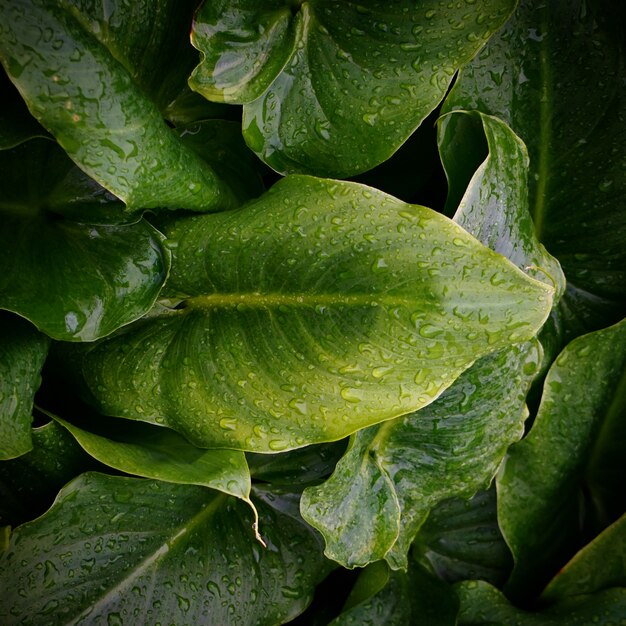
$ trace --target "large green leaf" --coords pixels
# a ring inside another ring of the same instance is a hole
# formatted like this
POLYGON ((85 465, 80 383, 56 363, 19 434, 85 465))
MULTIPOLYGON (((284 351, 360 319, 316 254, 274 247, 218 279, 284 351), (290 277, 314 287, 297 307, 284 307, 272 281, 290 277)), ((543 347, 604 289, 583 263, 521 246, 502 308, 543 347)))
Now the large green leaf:
POLYGON ((561 599, 569 596, 594 593, 612 587, 626 587, 626 515, 623 515, 620 519, 606 529, 591 542, 578 552, 572 560, 563 568, 559 572, 542 593, 542 599, 552 601, 561 599))
POLYGON ((563 313, 574 332, 581 323, 591 329, 604 326, 606 317, 623 316, 626 309, 626 252, 623 243, 626 236, 626 185, 624 153, 625 127, 624 33, 621 4, 599 0, 523 0, 511 20, 462 71, 443 109, 478 109, 506 120, 528 146, 531 166, 530 187, 531 213, 540 239, 562 264, 569 282, 563 313))
POLYGON ((626 475, 623 453, 626 436, 624 421, 626 402, 626 319, 615 326, 578 338, 568 345, 551 368, 545 382, 543 395, 536 420, 528 436, 511 448, 498 481, 499 498, 498 503, 501 528, 515 558, 515 568, 507 586, 512 598, 539 592, 544 585, 587 539, 626 510, 623 485, 626 475))
POLYGON ((591 595, 568 598, 540 612, 525 611, 511 605, 500 591, 484 582, 464 582, 456 586, 460 602, 460 610, 458 618, 458 626, 496 626, 514 624, 518 626, 587 626, 591 624, 599 626, 614 626, 622 623, 626 610, 626 589, 612 589, 591 595))
MULTIPOLYGON (((176 70, 182 38, 190 23, 192 5, 186 1, 184 11, 175 0, 157 3, 116 1, 104 3, 98 8, 88 1, 2 0, 0 4, 0 60, 37 120, 52 133, 75 162, 93 178, 124 201, 130 209, 161 207, 185 208, 204 211, 233 204, 232 195, 207 163, 184 145, 162 119, 158 105, 167 94, 173 96, 180 80, 166 80, 169 70, 176 70)), ((189 66, 184 58, 178 71, 189 66)))
POLYGON ((380 0, 361 3, 314 0, 293 3, 289 0, 273 0, 260 5, 253 0, 224 0, 205 2, 196 16, 191 40, 204 57, 190 79, 191 86, 211 100, 245 103, 243 121, 245 139, 266 163, 278 171, 345 177, 364 171, 389 158, 443 98, 457 69, 474 56, 493 32, 503 24, 516 3, 512 0, 482 0, 478 4, 463 2, 443 4, 435 0, 416 3, 405 0, 391 4, 380 0))
POLYGON ((418 624, 422 626, 455 626, 458 603, 452 589, 441 581, 430 575, 415 563, 411 563, 407 573, 390 571, 385 563, 379 562, 367 567, 360 576, 349 598, 345 610, 328 626, 405 626, 409 624, 418 624))
POLYGON ((93 400, 101 412, 169 425, 197 445, 271 452, 339 439, 363 427, 410 412, 431 402, 480 356, 534 336, 549 312, 554 289, 530 278, 446 218, 426 208, 407 204, 365 186, 294 175, 281 181, 257 201, 235 211, 176 220, 165 230, 175 254, 168 292, 182 300, 180 306, 144 320, 106 341, 67 352, 68 365, 83 376, 93 400))
POLYGON ((40 372, 48 351, 49 340, 26 321, 15 316, 0 312, 0 461, 17 457, 32 449, 31 428, 34 395, 40 383, 40 372))
MULTIPOLYGON (((67 198, 67 190, 59 192, 75 168, 55 143, 39 138, 0 153, 0 214, 2 218, 0 229, 0 308, 12 311, 30 320, 41 330, 55 339, 75 341, 88 341, 101 337, 142 316, 152 307, 167 276, 170 254, 162 245, 163 236, 144 220, 128 225, 83 223, 63 218, 49 209, 54 197, 60 195, 67 198)), ((102 189, 86 190, 88 198, 97 206, 102 189)), ((84 204, 80 203, 82 207, 79 212, 88 213, 84 204)))
POLYGON ((413 554, 419 561, 433 569, 440 578, 449 582, 455 582, 467 579, 480 579, 495 585, 501 585, 507 579, 512 567, 512 557, 498 526, 495 487, 485 491, 481 491, 468 501, 457 498, 444 501, 432 509, 426 521, 419 530, 413 545, 413 554))
POLYGON ((321 531, 326 541, 326 554, 347 567, 361 566, 384 557, 395 568, 406 568, 406 553, 418 529, 430 511, 437 503, 454 496, 470 497, 491 481, 509 445, 521 437, 527 411, 523 401, 541 360, 541 353, 536 344, 528 342, 485 357, 464 373, 437 401, 415 413, 356 433, 331 478, 320 486, 308 488, 303 494, 302 511, 305 519, 321 531))
POLYGON ((328 570, 315 534, 298 518, 296 494, 259 490, 255 498, 268 548, 264 549, 254 538, 251 509, 239 500, 202 487, 85 473, 62 490, 52 508, 42 517, 15 530, 7 551, 0 558, 0 579, 3 592, 0 602, 0 618, 5 626, 37 624, 113 624, 134 626, 161 623, 183 626, 201 624, 274 624, 286 622, 304 609, 316 584, 328 570))

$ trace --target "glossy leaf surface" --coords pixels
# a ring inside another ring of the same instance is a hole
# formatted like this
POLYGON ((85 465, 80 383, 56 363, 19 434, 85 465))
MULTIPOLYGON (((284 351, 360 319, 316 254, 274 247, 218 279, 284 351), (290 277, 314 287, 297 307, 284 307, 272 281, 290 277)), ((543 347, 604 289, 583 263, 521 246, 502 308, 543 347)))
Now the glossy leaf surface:
POLYGON ((180 12, 180 3, 108 3, 99 16, 90 3, 50 2, 43 0, 3 0, 0 4, 0 60, 37 120, 52 133, 74 161, 89 175, 125 202, 130 210, 160 207, 185 208, 204 211, 233 204, 231 194, 208 164, 184 146, 162 119, 157 104, 158 96, 151 81, 162 76, 161 71, 175 60, 180 43, 180 35, 189 25, 180 16, 189 18, 189 10, 180 12), (138 17, 145 21, 143 27, 138 27, 138 17))
MULTIPOLYGON (((89 224, 62 218, 49 210, 49 203, 73 169, 72 164, 54 143, 40 138, 0 153, 0 213, 2 220, 0 231, 0 308, 12 311, 30 320, 41 330, 55 339, 74 341, 89 341, 106 335, 141 316, 151 308, 167 275, 169 267, 169 252, 162 247, 163 236, 144 220, 129 225, 115 224, 89 224)), ((95 204, 101 190, 92 191, 95 204)))
POLYGON ((460 377, 437 401, 415 413, 357 433, 353 436, 348 451, 329 480, 317 487, 308 488, 303 494, 302 509, 304 518, 323 533, 326 543, 326 555, 349 567, 360 566, 385 557, 393 568, 406 567, 406 553, 417 530, 433 507, 445 499, 456 496, 469 497, 491 481, 508 446, 521 437, 527 411, 523 400, 540 362, 540 352, 536 344, 523 344, 483 358, 460 377))
POLYGON ((559 572, 546 588, 541 596, 543 600, 553 601, 576 595, 588 594, 614 587, 626 587, 626 514, 606 529, 576 554, 572 560, 563 568, 559 572))
POLYGON ((307 605, 312 588, 327 571, 316 536, 297 517, 297 497, 293 494, 258 492, 256 501, 268 546, 266 550, 253 538, 251 510, 241 501, 205 488, 139 479, 85 473, 62 490, 54 506, 44 516, 14 531, 8 550, 0 558, 0 579, 5 592, 0 600, 0 615, 4 624, 40 624, 43 618, 47 624, 133 624, 157 621, 185 626, 204 623, 229 624, 235 619, 246 624, 277 624, 293 618, 307 605))
POLYGON ((460 610, 458 618, 458 626, 491 626, 503 624, 514 624, 518 626, 584 626, 591 624, 602 626, 613 626, 621 622, 626 611, 626 589, 613 589, 591 595, 568 598, 555 605, 538 612, 525 611, 511 605, 500 591, 484 582, 464 582, 455 587, 460 600, 460 610))
POLYGON ((591 330, 605 325, 607 317, 617 321, 626 309, 626 258, 623 243, 626 236, 626 211, 624 205, 626 182, 623 145, 625 137, 624 25, 621 5, 601 1, 561 0, 547 3, 537 0, 523 0, 511 20, 462 71, 443 109, 476 109, 498 116, 507 122, 528 146, 531 166, 530 187, 531 212, 539 238, 560 261, 570 283, 563 313, 571 327, 586 326, 591 330))
POLYGON ((32 448, 31 433, 31 426, 34 395, 40 383, 40 373, 48 351, 49 339, 37 331, 32 325, 16 316, 0 312, 0 461, 17 457, 27 452, 32 448))
POLYGON ((451 583, 467 579, 480 579, 495 585, 502 585, 507 578, 512 567, 512 558, 497 523, 496 495, 495 488, 477 493, 471 500, 453 499, 444 501, 432 509, 426 521, 420 528, 413 545, 413 555, 434 570, 438 577, 451 583))
POLYGON ((514 596, 538 591, 585 541, 585 533, 595 533, 623 513, 626 504, 623 490, 626 468, 623 461, 623 450, 626 433, 624 426, 626 399, 626 320, 617 325, 576 339, 560 355, 548 373, 537 417, 528 437, 511 448, 499 480, 499 519, 503 533, 514 555, 516 565, 507 587, 514 596), (581 518, 581 506, 585 493, 589 494, 581 518))
POLYGON ((205 486, 247 500, 250 492, 250 477, 244 453, 232 450, 209 450, 197 448, 173 431, 137 422, 122 423, 118 420, 107 420, 106 435, 96 432, 99 428, 88 430, 54 416, 55 420, 70 432, 85 451, 104 464, 130 474, 175 483, 205 486))
POLYGON ((443 98, 456 70, 475 55, 492 33, 502 25, 515 5, 513 1, 482 0, 477 4, 440 2, 432 0, 420 3, 375 1, 359 4, 320 0, 298 3, 274 0, 261 8, 253 0, 205 2, 195 19, 192 40, 204 58, 189 80, 192 87, 210 99, 244 103, 243 126, 247 143, 269 165, 281 173, 310 173, 323 176, 346 177, 369 169, 390 157, 443 98))
POLYGON ((420 624, 420 626, 455 626, 458 604, 453 591, 449 586, 426 572, 418 565, 412 562, 407 573, 389 571, 385 563, 375 563, 364 570, 360 576, 342 614, 331 622, 329 626, 404 626, 408 624, 420 624))
POLYGON ((102 413, 167 424, 198 445, 270 452, 338 439, 361 428, 414 410, 429 403, 478 357, 533 336, 546 318, 551 304, 553 289, 528 277, 442 216, 426 208, 407 204, 365 186, 293 175, 280 182, 257 201, 233 211, 175 221, 165 232, 174 250, 174 261, 167 292, 183 301, 179 307, 144 320, 106 342, 69 351, 67 359, 87 382, 92 399, 102 413))

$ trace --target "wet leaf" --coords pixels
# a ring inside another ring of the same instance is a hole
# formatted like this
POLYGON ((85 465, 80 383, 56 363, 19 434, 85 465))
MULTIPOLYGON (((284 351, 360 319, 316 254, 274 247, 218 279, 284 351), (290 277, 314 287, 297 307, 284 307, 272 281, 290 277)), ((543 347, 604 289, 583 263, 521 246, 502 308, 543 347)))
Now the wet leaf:
POLYGON ((129 474, 180 484, 193 484, 212 488, 248 501, 251 487, 250 476, 244 453, 232 450, 208 450, 195 447, 174 431, 136 422, 121 423, 116 419, 101 420, 95 424, 89 419, 89 431, 56 416, 50 416, 71 433, 84 450, 103 464, 129 474))
POLYGON ((397 2, 392 5, 381 1, 359 4, 317 0, 301 3, 278 0, 264 3, 262 9, 251 0, 204 2, 193 23, 192 42, 202 52, 202 62, 191 76, 190 86, 212 100, 244 103, 243 125, 246 141, 269 166, 282 173, 310 173, 322 176, 346 177, 369 169, 390 157, 444 97, 456 70, 475 55, 494 31, 502 25, 514 7, 514 1, 485 0, 478 5, 460 3, 444 5, 434 0, 419 3, 397 2))
POLYGON ((626 589, 612 589, 592 595, 567 598, 555 605, 537 612, 526 611, 511 605, 502 593, 485 582, 465 582, 457 584, 456 589, 460 602, 460 610, 458 618, 458 626, 491 626, 503 624, 514 624, 518 626, 584 626, 591 624, 602 626, 613 626, 623 620, 626 609, 626 589))
POLYGON ((415 563, 411 563, 407 573, 390 571, 385 563, 380 562, 369 566, 361 573, 341 615, 331 622, 329 626, 404 626, 408 624, 418 624, 422 626, 455 626, 458 603, 452 589, 446 584, 429 574, 415 563))
POLYGON ((181 300, 178 307, 144 319, 108 341, 67 351, 66 362, 83 377, 99 412, 168 425, 197 445, 274 452, 341 438, 360 428, 410 412, 431 402, 480 356, 533 337, 549 313, 553 289, 530 278, 447 219, 426 208, 407 204, 365 186, 293 175, 281 181, 257 201, 230 212, 176 220, 165 230, 175 257, 167 292, 181 300))
MULTIPOLYGON (((63 197, 68 198, 65 183, 75 168, 59 148, 51 141, 40 139, 24 143, 14 149, 0 152, 0 213, 2 220, 0 231, 0 308, 15 312, 28 319, 43 332, 56 339, 70 341, 90 341, 105 335, 145 314, 155 302, 169 269, 169 252, 162 247, 163 236, 144 220, 131 224, 92 224, 65 219, 50 208, 59 187, 64 188, 63 197)), ((87 189, 87 200, 99 205, 102 188, 87 189)), ((90 212, 82 203, 82 214, 90 212)))
POLYGON ((529 180, 531 212, 539 238, 563 266, 569 285, 561 307, 570 335, 602 327, 626 314, 626 255, 623 242, 626 235, 624 138, 625 132, 624 30, 621 6, 601 0, 560 0, 547 3, 537 0, 523 0, 509 22, 462 71, 443 109, 476 109, 499 117, 506 121, 528 146, 531 168, 529 180))
POLYGON ((42 517, 15 530, 8 549, 0 558, 0 580, 5 591, 0 600, 0 616, 4 624, 58 624, 135 624, 154 620, 183 626, 199 624, 227 624, 236 619, 242 623, 266 625, 287 622, 304 609, 315 585, 328 570, 315 534, 297 517, 297 495, 266 490, 256 492, 255 502, 259 510, 267 549, 255 540, 252 528, 252 514, 248 506, 239 500, 202 487, 170 484, 151 480, 84 474, 63 489, 52 508, 42 517))
POLYGON ((623 452, 626 435, 623 418, 626 405, 626 319, 615 326, 580 337, 570 343, 549 370, 536 420, 528 436, 511 448, 498 481, 500 526, 515 558, 515 568, 506 588, 512 597, 524 597, 538 592, 575 552, 600 530, 622 514, 626 506, 623 489, 626 469, 623 462, 623 452))
POLYGON ((595 593, 599 591, 613 587, 626 587, 626 514, 597 536, 594 540, 581 549, 567 565, 559 571, 543 592, 541 598, 548 601, 560 600, 570 596, 595 593))
POLYGON ((74 161, 91 177, 124 201, 130 211, 159 207, 182 208, 204 211, 229 206, 234 202, 230 192, 207 163, 181 143, 176 134, 164 123, 158 106, 162 90, 166 105, 184 80, 184 73, 175 81, 164 80, 168 69, 176 68, 183 33, 189 28, 191 4, 186 2, 186 10, 182 11, 178 2, 146 3, 124 3, 120 0, 102 6, 100 15, 89 2, 48 2, 44 0, 3 0, 0 4, 0 60, 37 120, 52 133, 74 161))
POLYGON ((420 562, 434 570, 438 577, 451 583, 467 579, 480 579, 497 586, 505 582, 512 568, 512 557, 498 526, 495 488, 477 493, 471 500, 453 499, 444 501, 432 509, 426 521, 419 530, 413 545, 413 554, 420 562))
POLYGON ((31 428, 34 395, 40 383, 41 378, 40 373, 48 351, 49 339, 37 331, 31 324, 16 316, 0 312, 0 461, 18 457, 32 449, 31 428))
POLYGON ((462 375, 437 401, 417 412, 356 433, 331 478, 320 486, 306 489, 303 495, 302 512, 305 519, 322 533, 326 542, 326 555, 347 567, 361 566, 384 557, 393 568, 406 568, 406 555, 412 540, 431 509, 441 501, 457 496, 468 498, 490 483, 509 445, 521 437, 527 412, 524 401, 528 388, 540 362, 540 352, 536 344, 521 344, 482 359, 462 375))

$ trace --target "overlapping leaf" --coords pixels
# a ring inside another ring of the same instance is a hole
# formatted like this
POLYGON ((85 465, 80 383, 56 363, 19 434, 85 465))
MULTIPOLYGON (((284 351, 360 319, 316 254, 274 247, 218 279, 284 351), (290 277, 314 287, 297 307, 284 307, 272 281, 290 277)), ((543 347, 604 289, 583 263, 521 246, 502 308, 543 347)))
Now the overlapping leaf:
POLYGON ((509 15, 515 4, 512 0, 446 3, 430 0, 421 3, 376 1, 359 4, 322 0, 295 3, 284 0, 272 0, 261 5, 251 0, 205 2, 195 18, 192 40, 204 58, 189 80, 192 87, 210 99, 244 103, 243 128, 247 143, 266 163, 278 171, 345 177, 364 171, 389 158, 442 99, 457 69, 471 59, 509 15))
MULTIPOLYGON (((50 209, 50 205, 70 195, 64 184, 72 175, 75 167, 52 141, 37 139, 0 153, 0 213, 2 220, 0 231, 0 308, 12 311, 30 320, 41 330, 55 339, 75 341, 89 341, 103 336, 140 317, 150 309, 158 295, 169 270, 169 252, 162 247, 163 236, 144 220, 129 225, 111 224, 91 224, 65 219, 50 209)), ((81 189, 87 197, 76 204, 80 207, 67 209, 88 215, 91 202, 99 212, 101 188, 81 189)))
POLYGON ((460 609, 458 619, 458 626, 492 626, 496 624, 515 624, 519 626, 586 626, 590 624, 601 626, 612 626, 622 620, 626 610, 626 589, 611 589, 591 595, 585 595, 568 598, 544 610, 533 612, 523 610, 511 605, 502 593, 487 583, 481 582, 465 582, 457 585, 456 589, 460 602, 460 609))
POLYGON ((331 622, 329 626, 404 626, 408 624, 419 624, 423 626, 455 626, 458 603, 452 588, 428 573, 415 563, 411 563, 407 573, 389 571, 385 563, 377 563, 366 568, 360 576, 351 594, 341 615, 331 622))
POLYGON ((548 373, 537 417, 528 437, 511 448, 498 482, 499 496, 499 519, 503 533, 514 555, 515 567, 507 587, 514 598, 540 592, 542 587, 586 541, 587 533, 592 535, 622 514, 626 507, 623 489, 626 472, 623 455, 626 432, 623 419, 626 403, 626 320, 614 326, 576 339, 567 346, 548 373), (586 503, 581 513, 581 502, 586 503))
POLYGON ((131 210, 158 207, 186 208, 203 211, 228 206, 234 202, 230 192, 207 163, 184 145, 162 119, 158 105, 176 92, 188 66, 189 52, 181 53, 182 36, 189 26, 192 5, 186 1, 182 12, 179 2, 147 3, 127 3, 120 0, 103 5, 99 13, 90 3, 62 2, 51 3, 44 0, 3 0, 0 4, 0 60, 27 103, 31 112, 57 139, 70 156, 86 173, 124 201, 131 210), (171 71, 184 71, 170 81, 171 71))
POLYGON ((425 208, 404 203, 368 187, 295 175, 282 181, 259 200, 235 211, 175 221, 165 232, 176 248, 168 292, 182 300, 180 307, 150 317, 105 342, 68 351, 68 363, 82 375, 100 412, 169 425, 198 445, 270 452, 338 439, 358 429, 414 410, 429 403, 478 357, 534 336, 549 312, 553 289, 528 277, 445 218, 425 208))
POLYGON ((32 412, 34 395, 40 383, 40 372, 48 351, 49 340, 26 321, 15 316, 0 312, 0 461, 20 456, 32 449, 31 432, 32 412))
POLYGON ((268 546, 265 550, 254 537, 250 507, 236 499, 205 488, 140 479, 83 474, 61 491, 54 506, 44 516, 14 531, 7 551, 0 557, 0 579, 4 592, 0 601, 0 617, 4 625, 65 624, 134 624, 152 621, 188 626, 199 624, 228 624, 235 620, 248 624, 270 625, 290 620, 305 608, 314 587, 328 570, 315 534, 298 518, 296 494, 260 490, 255 498, 268 546))
POLYGON ((527 413, 524 400, 531 381, 542 359, 536 344, 521 344, 482 359, 466 372, 433 404, 415 413, 357 433, 353 438, 347 453, 338 464, 333 477, 320 486, 308 488, 304 493, 302 504, 303 517, 325 535, 327 555, 348 567, 361 566, 384 557, 395 568, 406 567, 406 553, 418 529, 432 507, 441 501, 454 496, 469 497, 490 483, 509 445, 520 438, 527 413))
POLYGON ((535 0, 524 0, 502 31, 491 39, 479 55, 465 67, 446 102, 444 109, 478 109, 506 120, 528 146, 531 166, 531 211, 539 238, 563 265, 569 284, 562 310, 571 333, 603 327, 607 319, 616 321, 626 312, 626 258, 623 244, 626 234, 624 151, 625 126, 624 34, 622 9, 619 5, 598 0, 560 0, 548 3, 535 0))
POLYGON ((457 498, 442 502, 431 511, 426 521, 420 529, 413 544, 413 555, 421 562, 433 569, 440 578, 449 582, 455 582, 467 579, 480 579, 495 585, 502 585, 506 580, 512 567, 512 558, 497 523, 496 496, 495 487, 488 490, 480 492, 470 500, 464 500, 457 498))

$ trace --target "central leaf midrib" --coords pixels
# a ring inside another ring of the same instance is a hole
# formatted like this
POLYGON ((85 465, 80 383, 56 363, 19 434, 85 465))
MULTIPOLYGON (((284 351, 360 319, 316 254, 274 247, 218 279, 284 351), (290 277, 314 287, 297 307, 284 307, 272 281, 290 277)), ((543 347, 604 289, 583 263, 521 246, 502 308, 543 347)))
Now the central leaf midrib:
POLYGON ((185 308, 200 309, 210 309, 231 308, 241 306, 253 308, 277 308, 284 306, 308 308, 322 306, 413 306, 426 301, 433 301, 432 297, 413 298, 385 293, 378 294, 374 293, 347 294, 341 293, 270 293, 248 292, 246 293, 218 293, 191 297, 185 300, 185 308))

